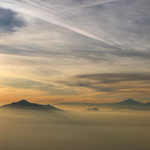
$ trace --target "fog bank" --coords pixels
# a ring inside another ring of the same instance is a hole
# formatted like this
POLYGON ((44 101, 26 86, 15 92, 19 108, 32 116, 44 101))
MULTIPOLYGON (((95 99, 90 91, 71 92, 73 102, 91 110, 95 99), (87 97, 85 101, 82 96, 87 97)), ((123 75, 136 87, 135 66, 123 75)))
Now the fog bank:
POLYGON ((38 111, 23 111, 1 110, 0 113, 0 149, 5 150, 49 150, 47 149, 56 150, 92 150, 90 149, 97 150, 146 150, 150 149, 150 143, 149 145, 150 135, 150 122, 149 118, 150 112, 144 111, 116 111, 94 112, 56 112, 54 113, 38 111))

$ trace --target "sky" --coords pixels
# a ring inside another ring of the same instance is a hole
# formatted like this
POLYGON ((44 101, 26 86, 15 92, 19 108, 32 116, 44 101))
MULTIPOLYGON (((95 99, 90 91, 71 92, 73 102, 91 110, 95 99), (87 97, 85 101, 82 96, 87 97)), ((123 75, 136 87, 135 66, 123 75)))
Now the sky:
POLYGON ((150 0, 59 0, 1 0, 0 3, 0 104, 26 99, 32 102, 47 103, 53 104, 63 102, 89 102, 93 103, 114 102, 120 101, 130 97, 143 102, 150 101, 150 24, 150 0))

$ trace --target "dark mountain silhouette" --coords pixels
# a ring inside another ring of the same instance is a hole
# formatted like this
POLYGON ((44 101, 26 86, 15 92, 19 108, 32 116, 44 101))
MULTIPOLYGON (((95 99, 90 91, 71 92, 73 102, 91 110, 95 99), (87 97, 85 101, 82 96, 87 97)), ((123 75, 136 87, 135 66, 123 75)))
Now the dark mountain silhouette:
POLYGON ((131 98, 128 99, 117 103, 113 103, 115 104, 120 105, 143 105, 145 104, 134 100, 131 98))
POLYGON ((45 110, 52 111, 59 110, 61 109, 55 108, 55 107, 48 104, 49 105, 42 105, 34 103, 31 103, 26 100, 22 100, 17 102, 13 102, 10 104, 4 105, 0 107, 3 108, 7 108, 20 109, 24 109, 39 110, 45 110))
POLYGON ((145 103, 148 105, 150 105, 150 102, 145 103))

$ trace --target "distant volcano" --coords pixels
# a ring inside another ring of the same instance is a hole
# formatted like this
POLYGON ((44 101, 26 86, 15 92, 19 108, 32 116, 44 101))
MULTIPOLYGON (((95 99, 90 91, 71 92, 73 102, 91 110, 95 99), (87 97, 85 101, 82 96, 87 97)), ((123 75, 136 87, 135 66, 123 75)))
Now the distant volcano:
POLYGON ((20 109, 24 109, 39 110, 45 110, 52 111, 59 110, 61 109, 55 108, 55 107, 48 104, 49 105, 42 105, 34 103, 31 103, 26 100, 22 100, 17 102, 13 102, 10 104, 4 105, 0 107, 3 108, 7 108, 20 109))
POLYGON ((131 98, 128 99, 114 104, 125 105, 141 105, 144 104, 138 101, 136 101, 131 98))

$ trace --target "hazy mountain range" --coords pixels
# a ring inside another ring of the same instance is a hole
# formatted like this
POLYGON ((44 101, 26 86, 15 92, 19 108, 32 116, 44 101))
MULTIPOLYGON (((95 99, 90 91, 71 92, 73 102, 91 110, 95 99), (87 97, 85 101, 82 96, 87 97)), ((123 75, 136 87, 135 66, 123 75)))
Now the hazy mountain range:
POLYGON ((144 103, 137 101, 131 98, 124 100, 120 102, 112 103, 83 103, 67 102, 59 103, 59 105, 75 105, 90 106, 88 107, 93 106, 106 107, 119 108, 123 108, 138 109, 142 109, 140 110, 145 109, 143 110, 147 109, 150 110, 150 102, 144 103))
POLYGON ((125 100, 124 100, 120 102, 112 103, 83 103, 69 102, 63 102, 58 104, 63 104, 68 105, 66 104, 71 105, 150 105, 150 102, 144 103, 137 101, 133 100, 135 99, 130 98, 125 100))
MULTIPOLYGON (((60 103, 57 105, 67 105, 74 106, 72 105, 84 106, 91 107, 91 105, 94 109, 94 105, 97 110, 99 109, 97 108, 96 107, 102 107, 103 107, 119 109, 131 109, 146 110, 150 110, 150 102, 144 103, 137 101, 133 100, 135 99, 130 98, 125 100, 124 100, 120 102, 112 103, 83 103, 67 102, 60 103)), ((62 110, 48 104, 47 105, 43 105, 35 103, 31 103, 26 100, 22 100, 17 102, 12 102, 12 103, 1 106, 0 108, 4 108, 19 109, 25 109, 36 110, 53 111, 62 111, 62 110)), ((87 109, 89 110, 90 109, 91 111, 91 108, 87 109)))

